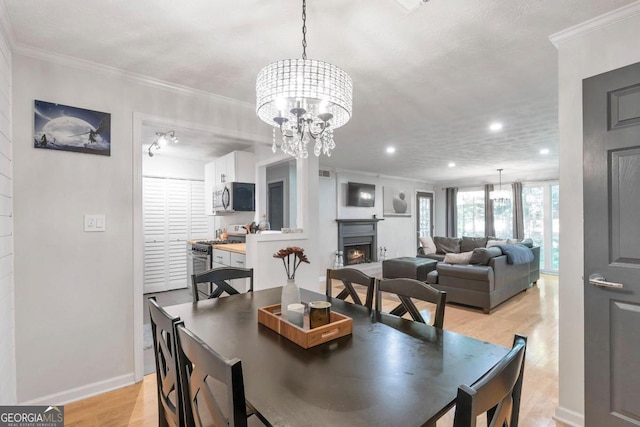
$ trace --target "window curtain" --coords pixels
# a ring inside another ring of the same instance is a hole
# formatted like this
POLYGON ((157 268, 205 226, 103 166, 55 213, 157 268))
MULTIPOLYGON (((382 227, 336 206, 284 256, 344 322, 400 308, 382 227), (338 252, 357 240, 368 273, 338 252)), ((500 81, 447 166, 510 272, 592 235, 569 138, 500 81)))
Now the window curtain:
POLYGON ((485 236, 495 236, 495 228, 494 219, 493 206, 494 202, 490 198, 490 194, 494 189, 494 184, 486 184, 485 187, 485 236))
POLYGON ((446 237, 456 237, 457 219, 457 197, 458 187, 450 187, 445 189, 446 191, 446 237))
POLYGON ((524 239, 524 212, 523 207, 522 186, 522 182, 515 182, 512 184, 513 198, 513 237, 516 239, 524 239))

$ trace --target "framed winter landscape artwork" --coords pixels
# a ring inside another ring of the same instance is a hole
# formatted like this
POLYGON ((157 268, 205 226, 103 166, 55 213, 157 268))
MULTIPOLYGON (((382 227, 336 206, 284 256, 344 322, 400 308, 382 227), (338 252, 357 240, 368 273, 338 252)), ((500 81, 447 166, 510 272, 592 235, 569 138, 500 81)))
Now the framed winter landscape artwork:
POLYGON ((110 114, 86 109, 42 101, 34 100, 34 147, 43 149, 68 151, 110 156, 110 114))
POLYGON ((392 187, 385 186, 383 189, 383 215, 386 217, 396 216, 411 217, 411 194, 410 192, 392 187))

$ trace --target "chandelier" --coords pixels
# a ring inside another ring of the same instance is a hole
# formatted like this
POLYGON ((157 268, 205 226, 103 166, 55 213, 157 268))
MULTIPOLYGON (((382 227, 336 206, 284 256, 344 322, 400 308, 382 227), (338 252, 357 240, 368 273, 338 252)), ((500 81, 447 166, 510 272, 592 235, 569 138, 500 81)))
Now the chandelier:
POLYGON ((495 190, 490 192, 489 197, 492 201, 493 200, 498 203, 505 203, 506 201, 511 199, 511 192, 507 190, 502 190, 501 176, 503 169, 496 169, 499 173, 499 190, 495 190))
POLYGON ((276 129, 279 129, 281 137, 281 150, 297 159, 308 157, 307 143, 314 141, 314 154, 319 157, 320 153, 330 156, 334 147, 333 130, 347 123, 351 117, 353 83, 351 77, 340 68, 325 62, 306 59, 306 0, 302 1, 302 59, 286 59, 272 63, 263 68, 258 75, 256 83, 256 112, 259 118, 273 127, 273 141, 272 150, 275 154, 277 147, 276 129))
POLYGON ((157 139, 149 146, 148 152, 148 156, 153 157, 154 153, 153 154, 152 149, 158 150, 164 147, 170 143, 178 143, 179 141, 177 137, 175 136, 175 132, 173 130, 166 132, 156 132, 157 139))

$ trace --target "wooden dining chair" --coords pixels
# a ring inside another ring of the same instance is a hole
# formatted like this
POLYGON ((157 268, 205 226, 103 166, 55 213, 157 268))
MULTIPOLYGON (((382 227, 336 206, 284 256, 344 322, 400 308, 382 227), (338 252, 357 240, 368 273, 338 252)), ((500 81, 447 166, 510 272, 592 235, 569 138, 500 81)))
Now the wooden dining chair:
POLYGON ((266 420, 245 398, 243 375, 241 361, 236 358, 229 360, 220 355, 190 331, 181 324, 177 328, 177 342, 182 394, 184 398, 186 427, 200 427, 204 425, 244 427, 248 425, 248 418, 254 415, 265 425, 270 425, 266 420), (216 381, 224 388, 217 387, 216 381))
POLYGON ((192 290, 193 302, 197 302, 201 299, 217 298, 226 292, 229 295, 234 295, 240 293, 227 281, 235 279, 249 279, 250 283, 248 292, 253 292, 253 268, 220 267, 197 274, 192 275, 192 290), (198 284, 207 283, 209 286, 209 292, 204 292, 198 288, 198 284))
POLYGON ((350 268, 343 268, 341 269, 327 269, 326 274, 326 295, 332 298, 332 290, 333 280, 339 280, 343 283, 343 288, 335 298, 346 300, 346 298, 351 297, 353 303, 366 306, 367 308, 372 309, 375 284, 375 278, 371 277, 356 269, 350 268), (366 294, 365 303, 363 304, 359 296, 353 286, 353 284, 361 285, 367 287, 366 294))
POLYGON ((182 392, 179 384, 178 361, 176 354, 176 326, 183 323, 179 317, 174 317, 169 314, 159 305, 154 297, 149 297, 148 301, 153 339, 153 347, 156 367, 157 387, 157 394, 159 426, 184 427, 184 421, 182 392))
POLYGON ((382 292, 388 292, 397 295, 401 303, 388 313, 401 317, 408 312, 414 321, 423 323, 427 323, 413 302, 412 298, 432 303, 436 305, 433 326, 439 328, 443 327, 445 307, 446 303, 446 292, 438 290, 423 282, 414 279, 406 278, 400 278, 396 279, 386 279, 378 280, 376 292, 376 311, 382 311, 382 303, 381 296, 382 292))
POLYGON ((527 337, 516 334, 514 339, 513 346, 509 353, 502 359, 484 376, 472 386, 461 385, 458 390, 454 420, 454 427, 475 427, 477 418, 480 414, 487 413, 487 425, 498 427, 518 427, 519 413, 526 349, 527 337))

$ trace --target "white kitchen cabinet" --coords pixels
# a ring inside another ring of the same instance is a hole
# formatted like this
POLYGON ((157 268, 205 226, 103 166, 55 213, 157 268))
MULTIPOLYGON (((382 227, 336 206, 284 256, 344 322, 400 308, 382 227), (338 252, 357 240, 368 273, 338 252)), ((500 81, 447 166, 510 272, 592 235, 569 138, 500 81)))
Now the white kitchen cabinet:
MULTIPOLYGON (((246 268, 246 255, 214 248, 212 251, 212 268, 227 267, 233 267, 246 268)), ((246 292, 249 288, 249 284, 248 279, 236 279, 229 281, 230 285, 242 293, 246 292)))
POLYGON ((231 266, 231 260, 230 256, 231 252, 219 249, 213 249, 212 254, 212 262, 214 264, 213 268, 224 266, 231 266))
POLYGON ((207 215, 213 215, 213 208, 212 195, 214 190, 222 184, 230 182, 242 182, 255 183, 255 157, 253 153, 242 151, 234 151, 206 164, 205 169, 205 211, 207 215))

